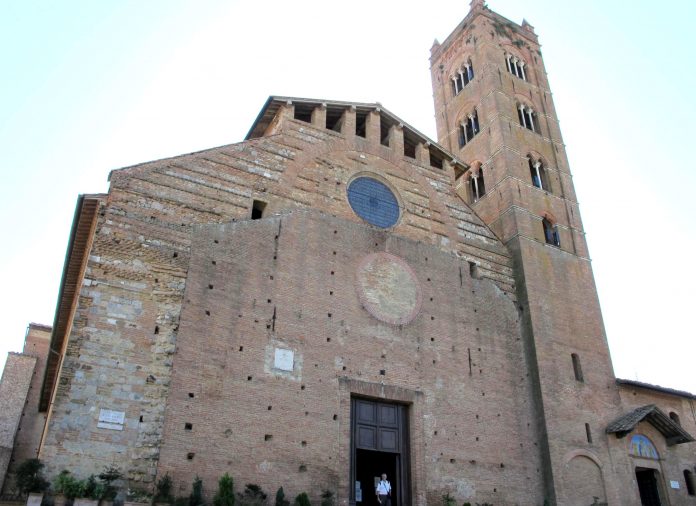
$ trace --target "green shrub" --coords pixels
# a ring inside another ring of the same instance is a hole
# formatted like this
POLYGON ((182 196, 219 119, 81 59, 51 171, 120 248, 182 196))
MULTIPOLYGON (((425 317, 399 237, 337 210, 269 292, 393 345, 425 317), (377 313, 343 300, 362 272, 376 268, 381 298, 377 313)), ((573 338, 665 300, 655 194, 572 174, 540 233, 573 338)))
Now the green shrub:
POLYGON ((173 484, 171 476, 167 473, 156 482, 156 490, 153 502, 158 503, 166 503, 171 504, 174 500, 172 492, 173 484))
POLYGON ((275 498, 275 506, 290 506, 290 502, 285 498, 283 487, 281 487, 277 490, 275 498))
POLYGON ((84 482, 81 481, 72 476, 69 471, 63 470, 56 478, 53 484, 53 488, 57 494, 61 494, 73 500, 76 497, 82 497, 85 486, 84 482))
POLYGON ((196 476, 192 484, 192 491, 189 497, 189 506, 200 506, 204 504, 203 497, 203 485, 202 481, 200 477, 196 476))
POLYGON ((296 497, 294 502, 294 506, 311 506, 311 503, 308 496, 305 492, 303 492, 297 496, 296 497))
POLYGON ((332 491, 328 490, 324 490, 321 496, 322 500, 321 501, 321 506, 333 506, 334 504, 334 494, 332 491))
POLYGON ((218 490, 213 499, 214 506, 235 506, 234 485, 233 478, 226 473, 218 480, 218 490))
POLYGON ((189 506, 189 498, 187 497, 176 497, 176 498, 174 502, 174 506, 189 506))
POLYGON ((152 496, 150 492, 144 489, 140 488, 135 488, 131 489, 128 489, 126 497, 128 501, 135 502, 143 503, 147 502, 151 502, 152 496))
POLYGON ((23 494, 36 493, 42 493, 48 488, 49 482, 43 476, 42 471, 44 464, 38 459, 28 459, 18 466, 16 473, 16 482, 19 492, 23 494))
POLYGON ((442 505, 445 506, 456 506, 456 500, 447 492, 446 494, 442 495, 442 505))
POLYGON ((117 494, 117 490, 113 483, 115 481, 123 477, 119 469, 114 466, 107 466, 98 476, 99 479, 103 488, 102 499, 109 501, 113 501, 117 494))
POLYGON ((267 496, 263 491, 260 486, 253 484, 246 484, 244 492, 238 495, 238 506, 261 506, 265 505, 266 500, 267 496))

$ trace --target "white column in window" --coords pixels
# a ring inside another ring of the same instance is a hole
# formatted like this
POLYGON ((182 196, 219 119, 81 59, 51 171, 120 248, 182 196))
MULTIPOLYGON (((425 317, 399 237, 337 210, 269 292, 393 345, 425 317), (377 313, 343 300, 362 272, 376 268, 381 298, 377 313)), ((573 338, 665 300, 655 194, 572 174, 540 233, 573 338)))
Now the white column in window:
POLYGON ((459 91, 457 83, 457 79, 456 77, 452 77, 454 92, 455 90, 455 95, 458 94, 459 91))
POLYGON ((463 123, 460 125, 463 131, 464 137, 464 144, 468 143, 467 127, 466 123, 463 123))
POLYGON ((474 197, 474 201, 477 201, 479 198, 478 177, 478 176, 472 174, 473 186, 474 197))
POLYGON ((529 121, 530 129, 535 132, 536 132, 535 125, 533 119, 533 109, 529 108, 527 110, 529 121))
POLYGON ((517 76, 518 77, 520 77, 520 74, 518 64, 519 60, 517 57, 513 57, 512 61, 513 67, 513 74, 517 76))
POLYGON ((466 80, 467 84, 471 79, 471 75, 470 73, 471 65, 468 63, 465 64, 466 76, 466 80))
POLYGON ((466 82, 464 78, 464 74, 462 70, 460 68, 459 73, 459 75, 461 80, 462 90, 464 86, 465 86, 466 82))
POLYGON ((520 114, 522 121, 522 126, 527 127, 527 124, 525 106, 522 104, 521 104, 517 107, 519 107, 520 114))
POLYGON ((524 61, 520 61, 520 65, 519 65, 521 73, 521 78, 526 81, 526 75, 524 70, 525 64, 525 62, 524 61))
POLYGON ((511 55, 507 54, 506 55, 506 63, 508 72, 512 73, 511 62, 511 55))
POLYGON ((468 117, 468 121, 470 122, 471 126, 472 133, 472 137, 477 133, 476 131, 473 114, 469 114, 468 117))
POLYGON ((539 188, 543 190, 543 182, 541 177, 540 172, 541 163, 538 161, 533 164, 533 165, 538 183, 539 184, 539 188))

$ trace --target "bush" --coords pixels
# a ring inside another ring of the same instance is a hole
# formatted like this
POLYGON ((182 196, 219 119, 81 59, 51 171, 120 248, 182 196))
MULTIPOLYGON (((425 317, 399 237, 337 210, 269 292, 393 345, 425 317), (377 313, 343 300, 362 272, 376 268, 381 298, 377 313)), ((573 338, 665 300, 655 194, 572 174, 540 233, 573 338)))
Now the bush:
POLYGON ((290 502, 286 499, 285 498, 283 487, 280 487, 276 493, 275 500, 275 506, 290 506, 290 502))
POLYGON ((85 486, 84 482, 73 477, 68 470, 63 470, 56 478, 53 484, 54 489, 57 494, 61 494, 71 499, 83 496, 85 486))
POLYGON ((234 506, 235 502, 233 477, 232 479, 227 472, 218 480, 218 490, 213 499, 214 506, 234 506))
POLYGON ((456 506, 456 501, 448 492, 442 496, 442 505, 445 506, 456 506))
POLYGON ((99 479, 103 487, 102 499, 109 501, 113 501, 117 494, 117 490, 113 483, 115 481, 119 479, 123 476, 119 469, 114 466, 107 466, 98 476, 99 479))
POLYGON ((134 488, 132 489, 128 489, 126 497, 128 501, 142 503, 146 502, 150 502, 153 495, 146 490, 141 488, 134 488))
POLYGON ((192 484, 192 491, 189 497, 189 506, 200 506, 204 504, 203 497, 203 485, 202 481, 200 477, 196 476, 192 484))
POLYGON ((97 482, 97 479, 95 475, 90 475, 86 482, 83 482, 83 488, 81 496, 94 500, 99 500, 103 498, 105 494, 106 488, 104 484, 97 482))
POLYGON ((153 502, 158 503, 167 503, 171 504, 174 500, 172 490, 173 485, 171 476, 167 473, 156 482, 156 492, 154 497, 153 502))
POLYGON ((36 493, 42 493, 48 488, 49 482, 43 476, 42 471, 44 464, 38 459, 28 459, 18 466, 16 473, 16 481, 19 492, 23 494, 36 493))
POLYGON ((311 506, 311 503, 308 496, 305 492, 303 492, 297 496, 296 497, 294 502, 294 506, 311 506))
POLYGON ((240 493, 238 499, 238 506, 264 506, 267 496, 263 491, 260 486, 253 484, 247 484, 243 493, 240 493))
POLYGON ((334 497, 333 499, 334 494, 332 491, 328 490, 324 490, 324 491, 321 496, 322 498, 321 502, 321 506, 333 506, 334 504, 334 497))

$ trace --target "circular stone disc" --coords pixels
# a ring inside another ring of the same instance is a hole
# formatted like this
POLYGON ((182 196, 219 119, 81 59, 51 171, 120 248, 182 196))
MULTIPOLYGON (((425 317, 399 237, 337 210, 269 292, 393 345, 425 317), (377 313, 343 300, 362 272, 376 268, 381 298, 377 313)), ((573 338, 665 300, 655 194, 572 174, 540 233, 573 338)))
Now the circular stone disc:
POLYGON ((421 304, 421 288, 415 273, 411 267, 402 259, 388 253, 372 253, 363 258, 358 267, 357 274, 357 287, 358 295, 362 304, 368 312, 381 321, 392 324, 401 325, 411 322, 419 312, 421 304))

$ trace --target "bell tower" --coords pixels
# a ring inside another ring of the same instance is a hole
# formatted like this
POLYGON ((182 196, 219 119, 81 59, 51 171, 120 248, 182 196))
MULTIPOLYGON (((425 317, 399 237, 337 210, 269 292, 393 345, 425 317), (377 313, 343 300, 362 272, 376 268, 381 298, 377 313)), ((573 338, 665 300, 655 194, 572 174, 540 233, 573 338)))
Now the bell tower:
POLYGON ((546 497, 551 504, 563 504, 570 491, 563 489, 569 456, 586 453, 597 461, 602 483, 608 482, 609 454, 605 425, 619 413, 619 400, 578 204, 537 36, 530 23, 515 24, 489 9, 482 0, 472 0, 469 13, 443 43, 435 42, 431 50, 431 70, 438 140, 469 167, 456 175, 455 185, 459 194, 503 241, 515 259, 516 284, 524 336, 528 379, 533 385, 538 441, 534 442, 541 452, 546 497))

